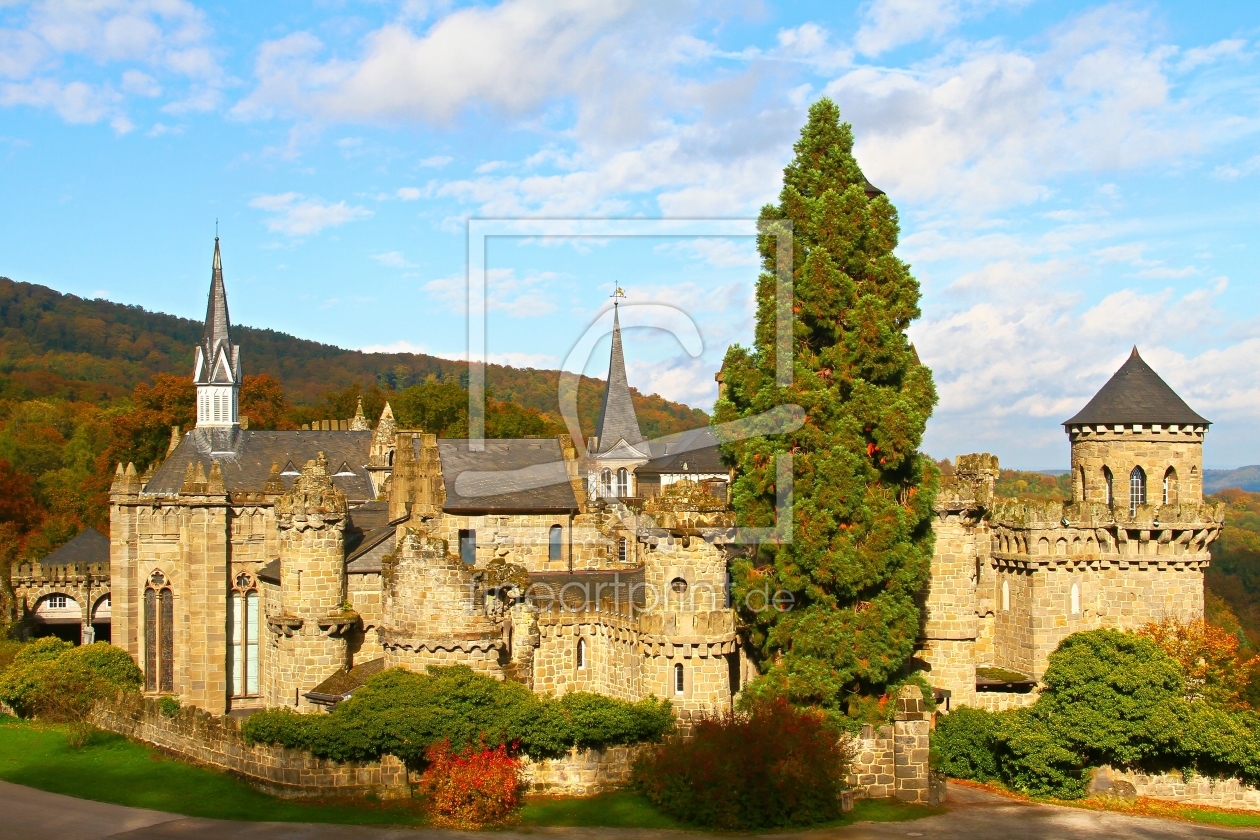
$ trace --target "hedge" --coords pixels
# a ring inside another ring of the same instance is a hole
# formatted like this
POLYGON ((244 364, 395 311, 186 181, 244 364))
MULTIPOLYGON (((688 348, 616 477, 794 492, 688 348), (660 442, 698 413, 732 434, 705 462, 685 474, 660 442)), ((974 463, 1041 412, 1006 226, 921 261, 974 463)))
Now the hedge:
POLYGON ((574 747, 587 748, 658 740, 673 727, 673 713, 668 701, 649 698, 634 703, 587 693, 570 693, 560 698, 540 697, 522 684, 492 679, 461 665, 430 668, 422 674, 398 668, 381 672, 328 714, 301 714, 287 708, 259 711, 246 719, 241 730, 247 741, 307 749, 317 756, 339 760, 372 760, 389 753, 416 767, 424 765, 427 747, 446 740, 457 753, 471 746, 507 746, 536 758, 558 757, 574 747))
POLYGON ((137 690, 141 684, 142 674, 129 655, 122 649, 103 642, 77 647, 54 637, 46 637, 22 646, 13 657, 11 664, 0 673, 0 699, 24 717, 35 716, 64 720, 84 718, 96 700, 113 690, 137 690))

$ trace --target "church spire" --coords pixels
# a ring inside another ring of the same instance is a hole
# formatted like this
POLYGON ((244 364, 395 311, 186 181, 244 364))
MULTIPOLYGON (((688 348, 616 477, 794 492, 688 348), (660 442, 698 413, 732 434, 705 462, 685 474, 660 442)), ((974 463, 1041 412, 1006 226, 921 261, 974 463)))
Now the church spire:
POLYGON ((216 235, 212 267, 212 279, 202 340, 211 356, 220 342, 225 343, 229 342, 230 322, 224 285, 219 239, 216 235))
POLYGON ((197 390, 197 427, 236 427, 239 423, 239 393, 241 378, 239 347, 232 345, 230 337, 230 323, 223 274, 219 240, 216 235, 212 267, 212 276, 202 340, 195 352, 194 380, 197 390))
MULTIPOLYGON (((633 405, 625 369, 624 354, 619 322, 619 307, 615 300, 611 355, 606 388, 598 426, 598 438, 597 447, 599 452, 606 452, 622 440, 634 447, 644 441, 633 405)), ((615 296, 625 296, 619 288, 615 296)))

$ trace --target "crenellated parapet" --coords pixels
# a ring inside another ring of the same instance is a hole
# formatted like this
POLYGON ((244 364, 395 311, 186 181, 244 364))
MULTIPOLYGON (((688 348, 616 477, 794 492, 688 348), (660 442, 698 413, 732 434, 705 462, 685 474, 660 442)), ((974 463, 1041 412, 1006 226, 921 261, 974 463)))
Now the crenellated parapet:
MULTIPOLYGON (((305 530, 336 526, 343 523, 347 512, 347 498, 335 485, 329 472, 324 453, 320 452, 316 459, 308 462, 294 482, 292 489, 278 498, 275 504, 277 523, 281 529, 305 530)), ((217 466, 217 462, 212 470, 212 476, 217 466)))

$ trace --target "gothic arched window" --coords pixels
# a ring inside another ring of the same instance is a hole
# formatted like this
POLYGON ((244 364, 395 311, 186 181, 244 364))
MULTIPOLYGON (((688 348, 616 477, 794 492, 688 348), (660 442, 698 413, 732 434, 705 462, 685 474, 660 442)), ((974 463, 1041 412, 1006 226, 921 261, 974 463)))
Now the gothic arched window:
POLYGON ((229 595, 228 621, 229 625, 229 694, 234 697, 256 696, 259 692, 259 604, 257 586, 251 575, 243 571, 236 576, 234 587, 229 595))
POLYGON ((612 495, 612 471, 606 468, 601 471, 600 486, 600 495, 604 497, 608 497, 612 495))
POLYGON ((1009 611, 1010 607, 1010 594, 1009 581, 1003 580, 1001 590, 1001 595, 1002 611, 1009 611))
POLYGON ((549 560, 560 560, 562 552, 562 529, 560 525, 552 525, 549 530, 548 541, 548 556, 549 560))
POLYGON ((155 570, 149 577, 144 594, 145 654, 145 687, 147 691, 173 692, 173 594, 166 577, 160 570, 155 570))
POLYGON ((1130 474, 1129 511, 1130 516, 1134 516, 1138 505, 1146 505, 1146 474, 1140 466, 1135 466, 1130 474))
POLYGON ((1070 613, 1074 615, 1079 614, 1081 610, 1080 605, 1080 588, 1079 584, 1074 582, 1071 586, 1070 593, 1070 613))
POLYGON ((616 495, 623 498, 630 496, 630 484, 629 473, 627 469, 623 467, 617 471, 617 476, 616 495))
POLYGON ((1110 469, 1104 466, 1102 470, 1103 474, 1105 494, 1105 504, 1110 507, 1114 505, 1113 475, 1110 469))
POLYGON ((674 691, 676 695, 683 695, 685 692, 685 674, 683 665, 680 663, 674 665, 674 691))
POLYGON ((1086 478, 1084 465, 1078 468, 1078 497, 1081 502, 1087 501, 1086 478))
POLYGON ((1162 503, 1166 505, 1177 503, 1177 474, 1175 468, 1169 466, 1164 475, 1163 482, 1162 503))

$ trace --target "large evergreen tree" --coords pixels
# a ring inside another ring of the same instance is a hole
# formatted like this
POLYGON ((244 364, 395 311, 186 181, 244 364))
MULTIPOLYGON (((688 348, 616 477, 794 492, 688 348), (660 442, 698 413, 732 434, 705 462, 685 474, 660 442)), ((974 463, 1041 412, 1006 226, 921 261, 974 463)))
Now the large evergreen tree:
POLYGON ((855 692, 867 693, 893 680, 910 659, 921 621, 917 600, 927 581, 932 551, 931 510, 938 474, 933 462, 917 451, 936 397, 930 371, 919 362, 905 331, 918 314, 919 288, 907 265, 893 254, 899 232, 897 213, 887 197, 870 187, 852 154, 853 134, 832 101, 815 102, 786 170, 779 204, 763 207, 755 339, 753 348, 731 347, 724 362, 723 393, 715 409, 717 422, 751 417, 779 405, 796 404, 805 409, 806 423, 799 431, 724 445, 724 454, 738 467, 732 497, 741 525, 763 527, 774 524, 775 454, 793 453, 794 526, 791 543, 765 544, 734 564, 736 595, 750 625, 753 645, 762 656, 763 687, 785 692, 795 701, 837 707, 855 692), (793 382, 786 388, 776 384, 776 226, 790 220, 793 246, 793 382), (766 590, 792 592, 792 608, 756 610, 766 590))

